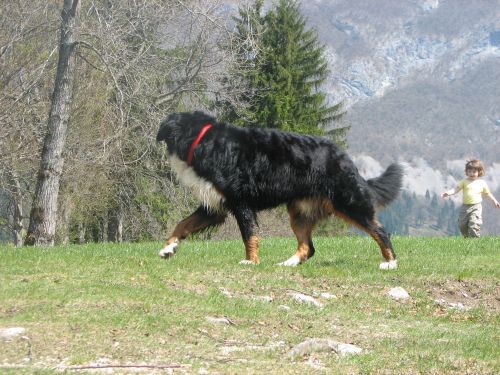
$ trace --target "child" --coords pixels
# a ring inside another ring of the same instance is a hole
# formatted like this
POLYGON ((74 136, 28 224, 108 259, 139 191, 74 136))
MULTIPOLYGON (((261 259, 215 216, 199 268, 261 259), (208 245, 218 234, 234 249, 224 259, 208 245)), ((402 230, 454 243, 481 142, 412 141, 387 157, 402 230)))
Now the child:
POLYGON ((485 171, 481 160, 474 159, 467 162, 465 168, 465 173, 467 178, 461 181, 458 186, 441 194, 443 198, 453 195, 463 190, 463 204, 460 210, 459 217, 459 227, 461 232, 464 237, 480 237, 480 231, 482 223, 482 195, 486 195, 493 203, 495 207, 500 208, 500 204, 491 193, 485 181, 479 178, 485 175, 485 171))

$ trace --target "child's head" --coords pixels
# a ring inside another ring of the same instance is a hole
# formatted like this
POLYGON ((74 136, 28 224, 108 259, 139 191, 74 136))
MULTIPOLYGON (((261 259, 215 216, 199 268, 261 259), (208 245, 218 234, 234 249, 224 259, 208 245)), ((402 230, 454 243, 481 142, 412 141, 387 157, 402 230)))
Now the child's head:
POLYGON ((484 167, 481 161, 477 159, 473 159, 468 161, 467 160, 465 167, 465 171, 466 175, 469 170, 477 171, 478 172, 478 176, 481 177, 485 175, 485 172, 484 167))

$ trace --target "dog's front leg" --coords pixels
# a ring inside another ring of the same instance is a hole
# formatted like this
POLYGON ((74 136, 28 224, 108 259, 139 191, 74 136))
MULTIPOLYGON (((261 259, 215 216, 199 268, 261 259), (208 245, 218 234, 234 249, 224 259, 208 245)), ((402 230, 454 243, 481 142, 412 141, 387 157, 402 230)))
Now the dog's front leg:
POLYGON ((159 256, 163 258, 168 258, 172 257, 175 253, 177 248, 179 245, 180 241, 178 237, 172 235, 166 242, 163 248, 159 251, 159 256))
POLYGON ((290 223, 293 231, 297 238, 298 246, 296 253, 287 260, 277 264, 281 266, 297 266, 313 256, 315 251, 312 239, 312 232, 317 220, 323 216, 319 215, 315 216, 312 214, 305 214, 300 210, 300 206, 304 209, 310 208, 310 212, 320 212, 314 201, 308 202, 304 202, 296 201, 288 205, 288 210, 290 218, 290 223))
POLYGON ((242 237, 245 246, 246 258, 239 263, 242 264, 259 264, 260 260, 258 255, 259 249, 259 238, 256 234, 257 228, 256 212, 248 207, 237 207, 232 210, 237 221, 242 237))
POLYGON ((222 224, 224 221, 227 215, 226 213, 216 213, 209 211, 205 206, 200 206, 194 213, 177 224, 172 234, 168 239, 159 254, 163 258, 169 258, 174 255, 181 241, 191 234, 195 233, 212 226, 222 224))

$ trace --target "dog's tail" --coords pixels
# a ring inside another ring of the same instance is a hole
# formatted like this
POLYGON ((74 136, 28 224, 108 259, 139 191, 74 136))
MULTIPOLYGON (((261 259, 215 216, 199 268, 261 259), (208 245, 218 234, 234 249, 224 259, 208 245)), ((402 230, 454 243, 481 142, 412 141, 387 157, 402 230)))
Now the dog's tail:
POLYGON ((395 163, 390 165, 384 172, 383 174, 378 177, 366 180, 375 198, 377 206, 384 207, 388 205, 397 198, 402 188, 402 183, 404 172, 404 168, 399 164, 395 163))

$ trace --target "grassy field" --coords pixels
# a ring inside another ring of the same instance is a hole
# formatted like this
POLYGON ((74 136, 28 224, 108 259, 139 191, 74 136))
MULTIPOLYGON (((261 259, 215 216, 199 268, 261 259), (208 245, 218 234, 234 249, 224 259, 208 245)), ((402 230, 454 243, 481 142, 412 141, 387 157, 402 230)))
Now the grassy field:
POLYGON ((393 238, 399 261, 399 269, 392 271, 379 271, 381 257, 374 241, 366 237, 316 238, 316 256, 296 269, 275 266, 294 252, 294 239, 264 239, 261 245, 261 264, 257 266, 238 265, 244 253, 241 241, 186 241, 176 256, 167 262, 157 257, 160 243, 124 244, 98 244, 49 248, 22 248, 0 247, 0 328, 21 327, 27 329, 21 336, 0 339, 0 373, 44 373, 95 371, 95 366, 116 373, 143 371, 149 373, 252 374, 466 374, 500 374, 500 295, 499 291, 500 237, 471 240, 456 238, 393 238), (290 356, 291 349, 307 339, 329 339, 355 345, 363 350, 360 354, 343 356, 333 351, 314 348, 300 355, 290 356), (409 300, 395 300, 387 293, 393 287, 402 287, 410 294, 409 300), (292 293, 300 293, 314 298, 323 308, 292 299, 292 293))

